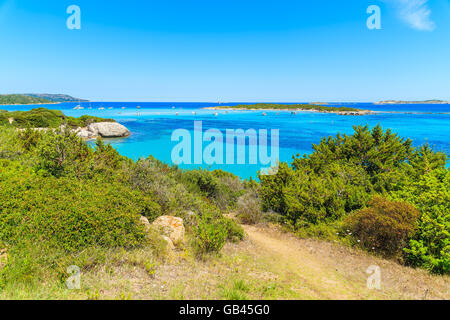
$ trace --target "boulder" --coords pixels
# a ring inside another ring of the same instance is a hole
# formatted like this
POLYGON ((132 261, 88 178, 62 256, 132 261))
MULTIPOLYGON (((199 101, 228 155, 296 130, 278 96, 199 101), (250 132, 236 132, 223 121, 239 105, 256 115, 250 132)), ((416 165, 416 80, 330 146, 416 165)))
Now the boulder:
POLYGON ((77 135, 82 138, 85 139, 92 139, 97 137, 90 131, 86 128, 80 128, 76 130, 77 135))
POLYGON ((100 122, 98 123, 94 123, 89 125, 87 129, 91 133, 96 136, 100 136, 104 138, 113 138, 126 137, 130 135, 130 131, 124 126, 118 123, 114 122, 100 122))
POLYGON ((178 243, 183 242, 184 238, 185 230, 184 226, 183 219, 181 218, 170 216, 162 216, 153 221, 153 225, 157 228, 174 243, 178 243))

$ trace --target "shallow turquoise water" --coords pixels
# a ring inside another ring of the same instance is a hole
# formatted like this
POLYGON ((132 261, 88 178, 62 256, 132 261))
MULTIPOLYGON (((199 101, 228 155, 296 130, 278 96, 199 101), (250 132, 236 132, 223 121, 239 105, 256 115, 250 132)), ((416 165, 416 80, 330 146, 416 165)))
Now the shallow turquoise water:
MULTIPOLYGON (((365 116, 343 116, 331 114, 304 112, 293 115, 289 112, 268 112, 264 117, 262 111, 229 112, 219 111, 217 117, 214 111, 201 109, 210 106, 216 106, 218 103, 83 103, 84 110, 72 110, 78 103, 57 104, 44 107, 63 110, 67 115, 78 116, 86 114, 115 119, 129 128, 132 134, 129 138, 109 140, 111 144, 123 155, 136 159, 152 155, 167 163, 172 163, 171 155, 173 147, 179 142, 171 142, 172 132, 177 129, 187 129, 193 137, 194 121, 202 121, 204 132, 209 129, 219 129, 225 137, 226 129, 253 129, 257 131, 264 129, 269 130, 269 139, 271 129, 279 129, 279 161, 290 161, 294 154, 303 154, 312 152, 312 144, 320 142, 321 137, 343 133, 352 134, 354 125, 367 125, 374 126, 380 123, 385 129, 389 128, 403 137, 413 139, 416 146, 427 142, 435 148, 450 154, 450 105, 417 105, 377 106, 370 104, 351 104, 351 106, 380 111, 398 111, 399 113, 382 113, 365 116), (98 110, 99 106, 106 110, 98 110)), ((201 165, 203 167, 220 168, 234 173, 243 178, 255 177, 258 170, 268 166, 260 164, 254 165, 248 164, 248 157, 245 165, 201 165)), ((28 110, 37 106, 2 106, 1 109, 14 110, 28 110)), ((183 168, 193 168, 199 165, 179 165, 183 168)), ((205 142, 204 147, 210 144, 205 142)))

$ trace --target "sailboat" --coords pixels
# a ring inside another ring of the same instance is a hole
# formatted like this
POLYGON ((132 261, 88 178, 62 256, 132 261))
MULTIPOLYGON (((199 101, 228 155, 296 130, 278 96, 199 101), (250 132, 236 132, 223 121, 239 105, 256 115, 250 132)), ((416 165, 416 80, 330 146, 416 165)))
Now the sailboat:
POLYGON ((82 110, 85 108, 81 106, 81 99, 79 102, 79 106, 78 104, 74 109, 75 110, 82 110))

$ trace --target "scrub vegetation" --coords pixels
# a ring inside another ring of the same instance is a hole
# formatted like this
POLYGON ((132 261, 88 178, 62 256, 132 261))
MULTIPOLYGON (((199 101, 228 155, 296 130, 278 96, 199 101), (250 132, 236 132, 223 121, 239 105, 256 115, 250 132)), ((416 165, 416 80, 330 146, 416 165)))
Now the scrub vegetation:
MULTIPOLYGON (((338 271, 326 257, 335 257, 341 265, 347 256, 362 265, 371 260, 385 258, 390 260, 386 264, 404 279, 414 279, 435 287, 433 297, 446 296, 441 289, 448 280, 450 253, 450 175, 446 166, 447 156, 426 146, 413 149, 411 141, 381 128, 355 127, 355 134, 324 138, 311 155, 296 156, 291 164, 280 163, 277 174, 244 181, 226 171, 186 170, 165 164, 152 157, 135 161, 122 156, 112 147, 99 139, 92 147, 66 128, 43 131, 17 129, 8 123, 0 127, 0 298, 75 299, 183 299, 201 299, 386 298, 417 297, 423 294, 415 292, 399 293, 396 282, 384 294, 367 292, 359 274, 352 281, 350 267, 343 265, 338 271), (174 252, 157 230, 140 222, 143 216, 152 222, 162 215, 182 217, 186 228, 186 241, 177 245, 174 252), (67 290, 68 266, 79 266, 84 279, 81 290, 67 290), (419 267, 442 277, 429 279, 424 270, 411 274, 411 267, 419 267), (303 240, 281 233, 287 230, 299 237, 319 240, 303 240), (322 282, 317 277, 324 277, 335 283, 322 282)), ((71 121, 61 113, 48 110, 50 117, 43 120, 33 112, 14 114, 30 126, 40 120, 53 129, 71 121)))

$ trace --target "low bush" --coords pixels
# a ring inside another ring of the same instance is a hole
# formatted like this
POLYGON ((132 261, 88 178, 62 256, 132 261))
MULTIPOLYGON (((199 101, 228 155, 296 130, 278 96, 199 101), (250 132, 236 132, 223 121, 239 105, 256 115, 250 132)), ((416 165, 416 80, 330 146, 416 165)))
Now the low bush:
POLYGON ((233 220, 225 218, 226 219, 224 219, 227 230, 227 240, 234 242, 238 242, 244 239, 245 235, 244 229, 243 229, 241 225, 240 225, 233 220))
POLYGON ((194 238, 193 245, 196 252, 198 256, 210 253, 218 253, 223 247, 228 237, 228 229, 226 223, 222 220, 215 219, 209 216, 203 216, 200 221, 197 227, 194 227, 194 238))
POLYGON ((139 217, 144 209, 140 203, 140 196, 132 191, 119 185, 113 185, 99 181, 80 181, 70 178, 39 177, 29 170, 20 170, 16 168, 5 174, 0 173, 0 230, 0 240, 10 245, 15 245, 26 239, 33 239, 37 241, 45 241, 49 246, 63 249, 69 252, 79 250, 90 246, 119 247, 131 248, 143 245, 145 237, 145 233, 139 221, 139 217))
POLYGON ((403 252, 402 250, 405 246, 409 238, 415 233, 420 213, 415 207, 405 202, 398 202, 390 201, 379 196, 375 196, 370 202, 368 207, 360 210, 347 218, 345 224, 344 228, 348 228, 356 239, 360 240, 360 244, 367 249, 373 248, 378 252, 389 257, 395 256, 400 257, 403 252))

